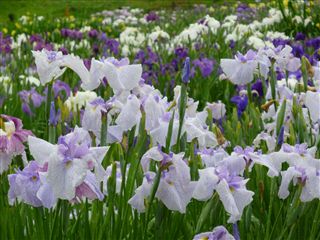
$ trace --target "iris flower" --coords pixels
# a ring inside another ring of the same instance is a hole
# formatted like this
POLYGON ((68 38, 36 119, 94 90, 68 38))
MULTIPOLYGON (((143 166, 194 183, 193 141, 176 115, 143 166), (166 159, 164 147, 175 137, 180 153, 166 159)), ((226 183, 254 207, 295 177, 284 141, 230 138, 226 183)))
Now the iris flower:
POLYGON ((256 54, 254 51, 250 50, 244 55, 240 53, 238 53, 235 57, 235 59, 221 59, 221 67, 223 71, 230 80, 233 83, 239 85, 244 85, 248 83, 252 82, 253 78, 254 72, 257 68, 258 64, 258 62, 256 59, 256 54))
POLYGON ((23 154, 25 148, 24 144, 27 140, 28 136, 32 135, 32 132, 28 130, 22 129, 23 125, 21 120, 17 118, 5 115, 0 115, 0 154, 0 174, 8 169, 9 165, 10 165, 11 161, 15 156, 23 154), (2 122, 2 127, 1 125, 2 122))
POLYGON ((75 198, 77 194, 82 196, 85 194, 79 192, 83 192, 80 187, 91 187, 91 190, 100 194, 97 190, 97 185, 88 172, 95 171, 95 176, 97 181, 102 181, 106 171, 102 167, 101 163, 108 149, 107 147, 91 147, 91 142, 89 133, 83 129, 76 127, 73 132, 59 138, 57 146, 38 138, 32 137, 28 138, 30 151, 36 161, 40 164, 48 164, 47 180, 57 198, 71 200, 75 198))

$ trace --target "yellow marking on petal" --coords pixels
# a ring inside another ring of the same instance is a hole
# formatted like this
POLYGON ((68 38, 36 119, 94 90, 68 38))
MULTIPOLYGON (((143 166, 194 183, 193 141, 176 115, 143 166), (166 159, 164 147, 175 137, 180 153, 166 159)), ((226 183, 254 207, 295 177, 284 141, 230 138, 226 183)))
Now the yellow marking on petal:
POLYGON ((32 176, 31 180, 35 182, 36 181, 39 179, 35 176, 32 176))
POLYGON ((72 165, 72 161, 68 161, 65 163, 65 166, 68 170, 72 165))

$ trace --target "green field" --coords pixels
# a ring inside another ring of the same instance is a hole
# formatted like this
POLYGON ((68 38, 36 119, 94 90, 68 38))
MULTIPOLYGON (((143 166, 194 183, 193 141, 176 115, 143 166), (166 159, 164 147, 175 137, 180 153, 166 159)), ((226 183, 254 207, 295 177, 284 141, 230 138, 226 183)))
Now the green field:
POLYGON ((96 1, 86 0, 88 1, 80 0, 79 1, 73 0, 52 0, 54 1, 45 0, 41 1, 37 0, 32 1, 28 0, 0 0, 0 21, 4 22, 9 20, 9 15, 13 15, 14 18, 16 18, 27 13, 27 12, 50 17, 60 17, 66 14, 74 15, 74 16, 82 18, 86 17, 90 14, 99 11, 107 9, 113 9, 128 6, 136 8, 153 9, 181 7, 191 7, 197 3, 210 4, 219 2, 223 2, 219 0, 174 0, 122 0, 118 1, 114 0, 96 1))

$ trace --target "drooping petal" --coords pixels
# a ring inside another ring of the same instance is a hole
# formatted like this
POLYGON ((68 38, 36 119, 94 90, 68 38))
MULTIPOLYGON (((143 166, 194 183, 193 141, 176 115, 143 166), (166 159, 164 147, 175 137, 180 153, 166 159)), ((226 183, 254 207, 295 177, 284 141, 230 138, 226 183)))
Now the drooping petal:
POLYGON ((30 136, 28 138, 28 143, 31 155, 34 157, 35 161, 36 161, 41 165, 42 165, 49 160, 50 156, 57 153, 57 146, 54 145, 46 141, 36 137, 30 136))

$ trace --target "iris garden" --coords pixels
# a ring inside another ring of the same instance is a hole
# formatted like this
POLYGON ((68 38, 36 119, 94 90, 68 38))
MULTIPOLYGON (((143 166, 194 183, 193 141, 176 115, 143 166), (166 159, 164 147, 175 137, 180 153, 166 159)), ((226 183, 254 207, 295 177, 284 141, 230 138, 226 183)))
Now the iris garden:
POLYGON ((315 1, 276 1, 271 3, 210 4, 150 10, 126 7, 110 10, 102 10, 82 18, 75 17, 66 12, 65 16, 55 17, 27 14, 0 24, 0 239, 262 239, 320 239, 320 24, 319 7, 315 1))

